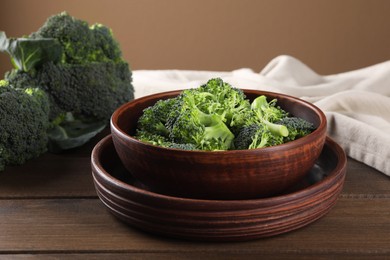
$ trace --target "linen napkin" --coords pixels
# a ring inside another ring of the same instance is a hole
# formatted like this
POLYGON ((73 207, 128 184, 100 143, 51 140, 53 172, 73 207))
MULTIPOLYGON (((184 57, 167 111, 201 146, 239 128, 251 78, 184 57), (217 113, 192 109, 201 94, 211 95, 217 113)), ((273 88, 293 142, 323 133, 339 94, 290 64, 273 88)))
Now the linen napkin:
POLYGON ((328 122, 327 134, 343 147, 348 156, 364 163, 390 176, 390 61, 385 62, 364 68, 332 75, 320 75, 296 58, 287 55, 283 55, 275 58, 266 65, 263 70, 257 73, 250 69, 244 68, 228 72, 224 71, 161 70, 133 70, 133 80, 136 98, 154 93, 179 89, 193 88, 205 83, 208 79, 218 77, 236 87, 248 89, 255 89, 278 92, 298 97, 313 103, 325 112, 328 122))

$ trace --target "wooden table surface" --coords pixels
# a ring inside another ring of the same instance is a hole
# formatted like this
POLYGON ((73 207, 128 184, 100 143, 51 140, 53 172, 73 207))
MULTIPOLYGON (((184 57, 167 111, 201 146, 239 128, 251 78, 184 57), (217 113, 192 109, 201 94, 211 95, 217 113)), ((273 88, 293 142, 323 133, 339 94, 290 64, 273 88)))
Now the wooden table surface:
POLYGON ((19 167, 8 167, 5 171, 0 173, 0 259, 29 258, 46 259, 151 259, 258 259, 261 255, 268 259, 390 259, 390 178, 368 166, 348 158, 347 176, 343 191, 337 203, 327 215, 313 223, 298 230, 273 237, 246 242, 234 243, 208 243, 185 241, 160 237, 137 230, 121 222, 110 213, 97 197, 92 180, 90 164, 90 155, 95 143, 109 132, 105 131, 85 146, 62 154, 46 154, 19 167))

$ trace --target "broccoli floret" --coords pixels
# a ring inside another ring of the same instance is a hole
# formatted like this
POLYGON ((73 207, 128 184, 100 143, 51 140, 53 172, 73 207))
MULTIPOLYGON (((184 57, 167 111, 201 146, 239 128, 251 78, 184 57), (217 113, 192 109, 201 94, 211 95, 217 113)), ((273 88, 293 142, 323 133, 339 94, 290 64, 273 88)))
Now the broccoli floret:
POLYGON ((205 123, 203 135, 199 135, 199 133, 195 134, 196 140, 196 145, 200 145, 201 150, 229 150, 232 146, 234 138, 234 135, 225 124, 219 116, 215 115, 211 115, 208 121, 210 121, 208 125, 205 123))
POLYGON ((183 90, 179 96, 171 99, 157 101, 154 106, 146 108, 139 119, 137 133, 135 137, 143 141, 156 145, 187 150, 206 150, 210 151, 238 149, 240 150, 267 147, 281 144, 307 134, 314 129, 313 125, 303 119, 290 117, 288 113, 276 104, 277 100, 267 101, 267 97, 263 95, 255 98, 251 104, 241 90, 235 88, 218 78, 214 78, 197 88, 183 90))
POLYGON ((290 117, 288 112, 275 105, 278 100, 274 99, 268 102, 266 96, 263 95, 256 98, 251 104, 251 108, 254 114, 254 117, 249 117, 246 123, 246 126, 241 129, 235 140, 235 145, 237 149, 256 148, 272 146, 288 142, 306 135, 315 129, 313 125, 302 118, 290 117))
POLYGON ((171 148, 190 151, 198 150, 196 146, 194 144, 190 144, 172 143, 172 142, 170 143, 165 147, 170 148, 171 148))
POLYGON ((236 136, 234 140, 234 148, 238 150, 242 150, 249 149, 249 147, 252 143, 254 140, 254 138, 260 128, 260 125, 256 124, 250 124, 252 125, 245 126, 241 128, 240 132, 236 136))
POLYGON ((87 22, 76 19, 65 12, 49 17, 44 25, 36 32, 32 33, 28 38, 35 39, 54 39, 58 40, 63 50, 63 57, 60 62, 46 62, 37 68, 27 71, 14 70, 6 74, 6 78, 12 85, 22 88, 29 86, 40 87, 48 93, 51 104, 51 111, 50 118, 53 120, 64 113, 71 112, 76 116, 80 114, 85 117, 92 117, 98 120, 108 120, 115 109, 120 105, 134 98, 131 74, 128 63, 123 60, 119 45, 114 38, 110 29, 100 24, 96 24, 90 27, 87 22))
POLYGON ((0 34, 1 50, 6 51, 13 46, 18 46, 17 52, 13 52, 12 60, 21 64, 24 69, 20 70, 18 65, 4 77, 16 88, 28 88, 32 86, 42 89, 47 93, 50 103, 50 112, 49 119, 54 126, 49 136, 52 142, 59 142, 57 147, 67 149, 79 146, 86 142, 106 126, 116 108, 134 98, 134 90, 132 84, 132 75, 128 63, 124 60, 118 43, 114 38, 111 30, 100 24, 89 26, 87 22, 76 19, 65 13, 61 13, 48 18, 44 25, 36 32, 32 33, 29 37, 18 39, 7 39, 4 33, 0 34), (22 54, 27 52, 34 62, 30 62, 22 54), (71 121, 64 119, 72 117, 71 121), (45 54, 43 58, 39 54, 45 54), (64 143, 63 147, 60 143, 64 143))
POLYGON ((199 100, 199 92, 192 89, 182 91, 178 97, 170 99, 158 101, 152 106, 145 109, 142 116, 139 118, 137 129, 142 133, 141 137, 139 131, 136 135, 137 138, 157 145, 174 148, 178 148, 182 146, 188 150, 192 150, 196 149, 203 150, 228 150, 232 145, 234 136, 224 122, 222 116, 216 113, 209 114, 202 111, 198 108, 199 100), (159 137, 156 142, 156 135, 159 137), (161 141, 160 137, 165 138, 161 141))
MULTIPOLYGON (((241 128, 234 141, 234 145, 235 149, 250 149, 266 147, 282 144, 306 135, 312 132, 315 128, 313 124, 301 118, 295 117, 288 117, 286 112, 282 111, 281 112, 268 108, 266 104, 262 106, 266 108, 265 110, 257 111, 255 120, 251 119, 247 121, 250 122, 245 126, 241 128), (268 110, 268 113, 275 118, 281 118, 275 122, 272 123, 264 119, 265 117, 263 112, 268 110), (276 113, 271 114, 273 110, 276 113)), ((260 97, 261 101, 256 104, 264 104, 265 97, 260 97)), ((256 110, 260 105, 251 107, 256 110)))
POLYGON ((262 95, 253 100, 251 104, 251 108, 258 114, 258 116, 272 123, 273 123, 279 120, 288 116, 288 112, 285 111, 278 106, 276 106, 277 100, 278 99, 273 99, 269 102, 267 101, 267 97, 264 95, 262 95))
POLYGON ((49 17, 43 26, 38 31, 31 34, 29 38, 53 38, 58 40, 63 47, 62 63, 78 64, 82 64, 94 62, 111 61, 118 62, 123 61, 121 51, 118 44, 113 37, 112 32, 110 29, 101 24, 96 24, 91 26, 85 21, 77 19, 65 12, 49 17))
POLYGON ((262 124, 252 124, 247 126, 244 126, 236 137, 234 142, 235 148, 239 150, 260 148, 278 145, 284 143, 284 138, 280 135, 276 135, 268 129, 268 127, 262 124))
POLYGON ((251 149, 272 146, 284 143, 289 133, 288 128, 282 124, 276 124, 275 122, 280 120, 288 115, 288 113, 279 107, 276 106, 276 98, 268 102, 266 96, 262 95, 252 101, 251 106, 251 111, 253 113, 246 118, 245 126, 241 127, 234 141, 235 149, 251 149))
POLYGON ((217 115, 208 115, 196 108, 191 108, 181 112, 180 116, 176 119, 175 123, 172 127, 170 134, 170 138, 177 143, 188 143, 196 145, 200 150, 226 150, 230 148, 234 136, 227 127, 217 115))
POLYGON ((159 135, 160 134, 151 133, 147 131, 137 129, 136 134, 134 137, 139 140, 150 144, 167 148, 171 148, 185 150, 197 150, 196 146, 194 144, 180 143, 175 143, 170 141, 167 137, 159 135))
POLYGON ((195 101, 198 92, 191 90, 184 90, 179 97, 181 104, 180 112, 178 113, 178 117, 173 120, 172 119, 173 125, 169 127, 170 131, 170 137, 174 142, 181 143, 188 143, 196 145, 197 148, 201 150, 227 150, 232 146, 234 135, 229 129, 223 121, 223 119, 218 113, 210 114, 205 113, 198 108, 195 101))
POLYGON ((24 163, 28 160, 39 156, 47 150, 48 137, 46 131, 49 126, 49 103, 48 98, 45 92, 37 88, 32 88, 16 89, 9 85, 6 81, 2 80, 0 84, 0 172, 7 165, 19 165, 24 163))
POLYGON ((219 78, 214 78, 207 81, 207 83, 199 87, 192 90, 194 93, 195 103, 200 110, 208 114, 219 114, 227 126, 233 131, 234 131, 244 125, 247 117, 250 116, 250 102, 246 97, 242 90, 233 87, 228 83, 219 78))
POLYGON ((176 98, 170 98, 172 99, 161 100, 157 101, 154 105, 147 108, 143 110, 143 114, 138 120, 138 129, 167 137, 169 136, 169 131, 166 126, 170 113, 172 112, 176 103, 178 102, 176 98))
POLYGON ((132 87, 130 83, 131 74, 126 63, 101 62, 99 63, 74 64, 56 64, 49 62, 42 65, 42 67, 38 70, 27 72, 18 70, 14 70, 6 75, 6 79, 12 84, 20 88, 28 86, 38 86, 44 90, 49 95, 51 107, 50 119, 53 120, 59 116, 67 112, 71 112, 75 115, 81 114, 86 117, 91 117, 97 120, 108 120, 115 109, 122 104, 133 98, 132 87))
POLYGON ((136 133, 134 137, 139 140, 145 142, 150 143, 150 144, 164 147, 168 146, 170 143, 169 139, 167 137, 154 133, 149 132, 144 130, 137 129, 136 133))
POLYGON ((283 144, 284 142, 284 137, 280 135, 276 135, 268 128, 270 127, 264 127, 264 125, 262 125, 257 132, 255 136, 253 136, 253 141, 248 148, 249 149, 268 147, 283 144))
POLYGON ((288 114, 287 112, 276 106, 276 99, 274 99, 270 102, 267 102, 266 96, 262 95, 254 100, 251 105, 251 108, 255 115, 254 117, 248 118, 247 124, 253 124, 253 123, 265 125, 271 133, 277 136, 281 136, 285 137, 289 134, 286 126, 273 123, 287 116, 288 114))
POLYGON ((122 56, 122 52, 120 48, 119 43, 114 39, 113 33, 111 29, 101 24, 95 24, 89 27, 94 35, 95 41, 95 47, 100 53, 95 54, 94 58, 90 61, 101 61, 107 59, 111 61, 118 62, 123 62, 124 60, 122 56))
POLYGON ((287 141, 291 141, 296 139, 307 135, 313 131, 315 130, 315 126, 313 124, 302 118, 296 117, 285 117, 274 123, 277 123, 275 124, 285 125, 287 128, 289 132, 288 136, 284 138, 287 141))

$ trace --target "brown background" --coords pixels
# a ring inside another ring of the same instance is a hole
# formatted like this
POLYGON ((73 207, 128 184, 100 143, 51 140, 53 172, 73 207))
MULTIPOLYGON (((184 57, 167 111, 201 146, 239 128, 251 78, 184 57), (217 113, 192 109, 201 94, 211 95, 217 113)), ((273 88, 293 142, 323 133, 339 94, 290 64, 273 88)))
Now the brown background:
MULTIPOLYGON (((390 1, 384 0, 223 0, 85 0, 0 0, 0 30, 5 30, 8 36, 18 37, 36 30, 43 24, 47 17, 65 10, 74 16, 92 23, 99 22, 111 27, 122 48, 124 55, 134 70, 145 69, 167 69, 218 70, 223 71, 246 67, 259 71, 273 58, 282 54, 288 54, 300 59, 321 74, 332 74, 360 68, 390 59, 390 1)), ((8 57, 0 52, 0 77, 11 67, 8 57)))

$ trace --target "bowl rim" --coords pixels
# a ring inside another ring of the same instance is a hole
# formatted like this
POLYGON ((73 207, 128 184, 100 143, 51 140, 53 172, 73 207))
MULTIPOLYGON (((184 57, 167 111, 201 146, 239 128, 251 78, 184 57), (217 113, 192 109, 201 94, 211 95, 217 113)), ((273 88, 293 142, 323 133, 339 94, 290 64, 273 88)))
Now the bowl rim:
POLYGON ((165 151, 169 151, 173 153, 194 154, 212 156, 232 155, 233 156, 237 153, 241 154, 244 153, 267 153, 285 148, 286 149, 293 149, 302 145, 308 141, 312 141, 315 137, 317 133, 326 132, 327 124, 327 120, 326 116, 322 110, 314 104, 300 98, 286 94, 275 92, 251 89, 239 88, 246 94, 244 95, 250 94, 270 96, 281 96, 285 98, 294 100, 296 102, 308 107, 318 115, 320 122, 317 128, 309 134, 303 137, 278 145, 260 148, 241 150, 228 150, 216 151, 194 150, 184 150, 180 149, 163 147, 140 141, 127 133, 120 128, 117 122, 119 115, 134 103, 158 97, 159 96, 178 96, 184 89, 161 92, 148 95, 132 100, 123 104, 114 111, 110 119, 110 125, 111 133, 114 134, 119 135, 122 139, 130 141, 144 148, 152 147, 158 151, 164 152, 165 151))
POLYGON ((331 137, 327 136, 325 144, 331 149, 338 159, 338 161, 330 175, 320 181, 305 188, 290 193, 263 198, 251 199, 224 200, 218 199, 202 199, 179 197, 157 193, 137 187, 117 179, 104 169, 100 161, 102 151, 111 145, 114 147, 112 135, 109 134, 98 142, 93 149, 91 155, 92 174, 95 182, 101 182, 97 180, 95 175, 103 179, 111 186, 117 188, 122 191, 130 192, 136 194, 140 194, 148 199, 164 201, 172 201, 176 203, 183 203, 196 205, 200 204, 204 206, 218 206, 231 206, 235 207, 246 206, 244 207, 259 205, 259 203, 274 205, 280 205, 294 201, 298 199, 303 199, 309 196, 312 196, 333 185, 340 179, 345 177, 347 162, 347 158, 344 150, 331 137))

